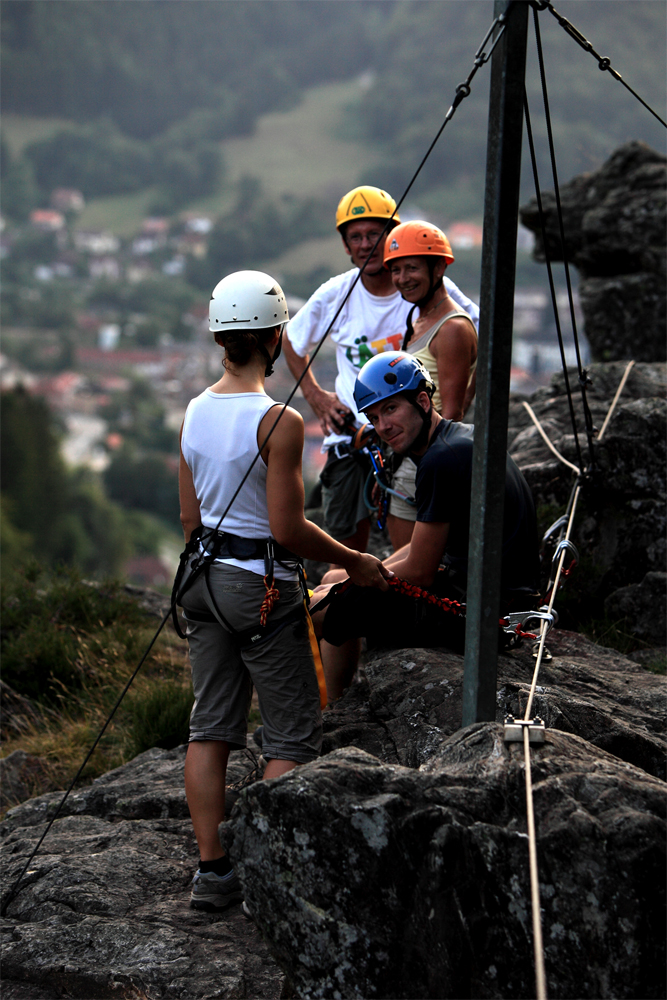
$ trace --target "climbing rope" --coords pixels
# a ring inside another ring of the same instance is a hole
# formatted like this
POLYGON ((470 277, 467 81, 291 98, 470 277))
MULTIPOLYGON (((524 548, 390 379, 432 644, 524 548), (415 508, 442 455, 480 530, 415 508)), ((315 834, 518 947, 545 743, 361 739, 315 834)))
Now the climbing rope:
MULTIPOLYGON (((523 738, 527 815, 527 825, 529 844, 529 861, 534 952, 537 1000, 546 1000, 546 982, 540 911, 539 880, 531 769, 529 724, 531 720, 533 703, 544 652, 547 628, 542 626, 534 671, 523 720, 523 738)), ((528 405, 524 403, 541 435, 552 451, 566 465, 579 474, 568 509, 567 525, 564 537, 559 545, 561 549, 556 572, 546 612, 551 614, 561 578, 567 547, 563 542, 569 542, 582 485, 580 470, 563 458, 549 440, 537 417, 528 405)), ((601 441, 612 417, 634 362, 629 361, 597 438, 597 444, 601 441)))
POLYGON ((623 78, 620 73, 613 68, 609 58, 601 56, 594 48, 592 44, 571 22, 557 11, 549 0, 531 0, 535 12, 548 9, 571 38, 597 60, 599 69, 610 73, 613 78, 619 82, 666 128, 667 124, 657 113, 623 78))

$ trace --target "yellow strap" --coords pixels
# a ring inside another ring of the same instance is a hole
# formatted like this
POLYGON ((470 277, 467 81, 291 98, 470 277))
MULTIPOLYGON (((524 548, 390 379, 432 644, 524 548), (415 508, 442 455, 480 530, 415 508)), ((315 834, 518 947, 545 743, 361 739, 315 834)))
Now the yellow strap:
POLYGON ((318 642, 311 617, 307 606, 304 599, 304 605, 307 621, 309 638, 314 661, 315 668, 320 695, 320 702, 321 710, 325 708, 328 702, 326 684, 318 642))

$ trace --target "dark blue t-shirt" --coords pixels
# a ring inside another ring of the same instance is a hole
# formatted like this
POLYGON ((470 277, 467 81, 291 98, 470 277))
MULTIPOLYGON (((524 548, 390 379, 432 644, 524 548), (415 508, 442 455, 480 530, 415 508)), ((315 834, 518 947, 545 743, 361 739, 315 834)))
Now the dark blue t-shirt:
MULTIPOLYGON (((464 587, 467 580, 473 442, 474 426, 443 419, 436 430, 425 454, 420 457, 412 456, 418 467, 416 481, 417 521, 446 523, 450 526, 443 559, 456 581, 464 587)), ((539 563, 535 509, 528 485, 512 458, 507 454, 506 468, 501 585, 503 592, 521 589, 537 592, 539 588, 539 563)))

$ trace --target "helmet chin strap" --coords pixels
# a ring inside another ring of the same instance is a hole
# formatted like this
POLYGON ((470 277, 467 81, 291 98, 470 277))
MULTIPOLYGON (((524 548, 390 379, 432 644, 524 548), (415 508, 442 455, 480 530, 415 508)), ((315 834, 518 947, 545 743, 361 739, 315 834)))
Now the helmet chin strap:
POLYGON ((408 345, 414 333, 412 318, 414 312, 416 308, 421 309, 431 301, 441 281, 434 281, 434 273, 438 258, 434 257, 427 257, 426 259, 429 272, 429 287, 425 295, 414 304, 410 310, 407 319, 407 327, 401 348, 403 351, 407 350, 408 345))
POLYGON ((284 328, 284 323, 280 329, 280 333, 277 346, 272 357, 270 355, 264 344, 259 343, 258 346, 262 355, 266 358, 265 377, 270 377, 274 372, 274 366, 280 355, 282 350, 282 343, 284 328))
POLYGON ((427 412, 420 406, 416 398, 418 393, 407 397, 420 414, 422 421, 422 427, 410 446, 410 451, 415 451, 427 446, 428 444, 431 426, 431 417, 433 406, 432 401, 429 399, 429 408, 427 412))

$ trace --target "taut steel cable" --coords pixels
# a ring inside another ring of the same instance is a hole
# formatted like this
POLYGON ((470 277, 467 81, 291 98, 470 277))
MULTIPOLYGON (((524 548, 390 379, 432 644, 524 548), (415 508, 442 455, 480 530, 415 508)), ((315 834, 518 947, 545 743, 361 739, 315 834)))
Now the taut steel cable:
POLYGON ((623 85, 661 124, 667 128, 667 123, 660 116, 623 78, 621 74, 612 67, 610 59, 599 55, 589 40, 566 18, 557 11, 549 0, 531 0, 535 11, 548 9, 568 35, 597 60, 599 69, 610 73, 612 77, 623 85))

